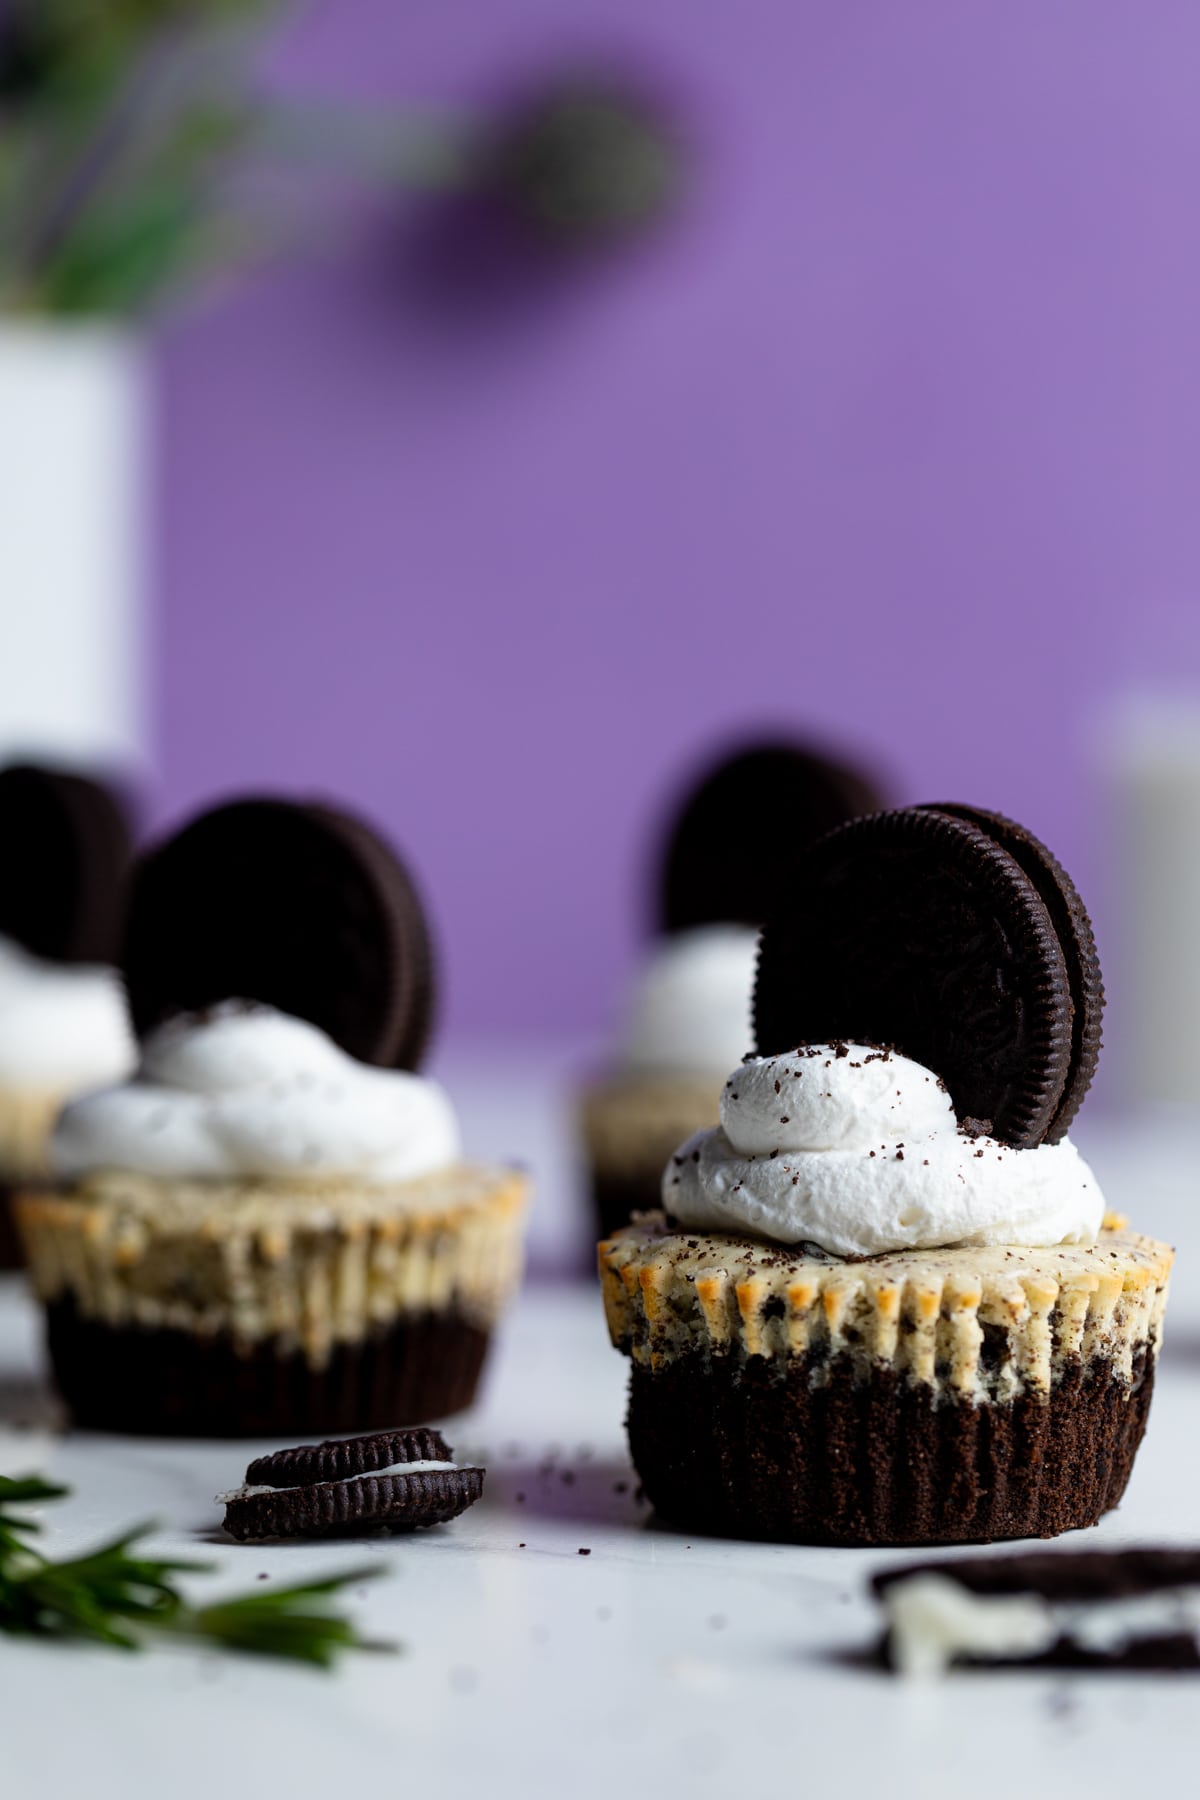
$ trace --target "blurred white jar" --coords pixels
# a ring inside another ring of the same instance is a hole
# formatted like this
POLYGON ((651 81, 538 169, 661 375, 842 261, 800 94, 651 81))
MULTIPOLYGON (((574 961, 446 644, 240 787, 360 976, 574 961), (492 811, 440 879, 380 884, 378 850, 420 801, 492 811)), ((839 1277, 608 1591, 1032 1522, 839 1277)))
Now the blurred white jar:
POLYGON ((1200 697, 1147 696, 1125 705, 1108 736, 1106 759, 1113 807, 1113 830, 1110 842, 1111 876, 1119 908, 1119 949, 1115 979, 1114 1048, 1121 1069, 1123 1094, 1132 1099, 1200 1107, 1200 697))
POLYGON ((51 754, 84 763, 120 764, 141 759, 145 739, 142 670, 142 608, 149 497, 147 375, 144 347, 137 337, 109 324, 26 320, 0 315, 0 757, 51 754))

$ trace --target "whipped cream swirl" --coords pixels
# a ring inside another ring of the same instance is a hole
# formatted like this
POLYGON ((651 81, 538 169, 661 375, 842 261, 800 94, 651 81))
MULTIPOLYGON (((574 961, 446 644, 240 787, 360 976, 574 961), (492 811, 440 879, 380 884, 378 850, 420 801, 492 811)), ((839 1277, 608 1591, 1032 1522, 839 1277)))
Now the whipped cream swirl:
POLYGON ((715 924, 668 936, 653 947, 631 996, 620 1061, 626 1070, 650 1074, 682 1073, 720 1076, 744 1054, 752 1039, 750 1015, 757 950, 757 931, 733 924, 715 924))
POLYGON ((57 964, 34 956, 12 940, 0 936, 0 1081, 9 1086, 66 1094, 120 1080, 135 1067, 136 1053, 123 990, 117 972, 104 966, 57 964))
POLYGON ((683 1227, 750 1234, 784 1244, 808 1244, 841 1258, 961 1245, 1047 1246, 1094 1242, 1106 1209, 1093 1172, 1069 1141, 1022 1151, 985 1136, 971 1137, 959 1131, 948 1092, 934 1074, 902 1055, 857 1044, 811 1045, 776 1056, 748 1059, 724 1085, 719 1128, 695 1134, 673 1157, 663 1176, 663 1205, 683 1227))
POLYGON ((348 1056, 315 1026, 267 1007, 232 1000, 203 1015, 181 1015, 147 1038, 137 1078, 70 1103, 59 1116, 50 1153, 56 1173, 70 1177, 106 1170, 126 1170, 166 1179, 349 1178, 376 1186, 406 1180, 449 1165, 459 1157, 459 1135, 452 1105, 440 1085, 413 1074, 370 1067, 348 1056))

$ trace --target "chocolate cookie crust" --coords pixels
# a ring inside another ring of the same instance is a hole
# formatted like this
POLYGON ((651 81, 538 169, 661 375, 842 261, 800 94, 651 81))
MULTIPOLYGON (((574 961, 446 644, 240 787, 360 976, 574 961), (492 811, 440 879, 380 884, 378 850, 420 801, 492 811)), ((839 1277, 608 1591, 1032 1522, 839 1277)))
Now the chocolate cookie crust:
POLYGON ((423 1051, 431 1025, 434 994, 430 940, 423 909, 408 872, 389 848, 362 822, 324 806, 251 798, 205 812, 142 860, 134 874, 123 965, 134 1025, 141 1036, 180 1011, 199 1011, 232 998, 264 1002, 317 1025, 352 1056, 377 1066, 415 1068, 423 1051))
POLYGON ((16 1270, 24 1266, 21 1242, 16 1226, 10 1198, 14 1191, 10 1185, 0 1182, 0 1271, 16 1270))
POLYGON ((56 1383, 77 1428, 141 1435, 231 1438, 373 1430, 457 1414, 473 1402, 490 1344, 490 1333, 454 1309, 406 1315, 356 1341, 336 1344, 324 1365, 316 1370, 301 1351, 270 1340, 252 1346, 240 1345, 226 1332, 203 1338, 188 1331, 112 1325, 84 1316, 70 1297, 62 1297, 46 1306, 47 1340, 56 1383))
POLYGON ((1059 1114, 1071 1069, 1073 1008, 1064 952, 1046 904, 1014 856, 976 824, 944 813, 910 808, 852 822, 810 846, 794 871, 786 908, 769 920, 763 932, 754 998, 754 1023, 758 1053, 776 1054, 799 1044, 843 1039, 892 1045, 943 1078, 963 1126, 1021 1148, 1039 1144, 1059 1114))
POLYGON ((647 1496, 665 1521, 691 1530, 785 1541, 867 1546, 974 1542, 1050 1536, 1096 1523, 1123 1495, 1145 1427, 1153 1387, 1154 1361, 1141 1353, 1128 1383, 1106 1363, 1073 1363, 1047 1397, 1030 1393, 999 1404, 939 1403, 932 1391, 905 1383, 891 1367, 878 1366, 862 1381, 848 1357, 823 1366, 806 1357, 780 1368, 761 1358, 689 1358, 655 1370, 633 1365, 627 1422, 632 1456, 647 1496))

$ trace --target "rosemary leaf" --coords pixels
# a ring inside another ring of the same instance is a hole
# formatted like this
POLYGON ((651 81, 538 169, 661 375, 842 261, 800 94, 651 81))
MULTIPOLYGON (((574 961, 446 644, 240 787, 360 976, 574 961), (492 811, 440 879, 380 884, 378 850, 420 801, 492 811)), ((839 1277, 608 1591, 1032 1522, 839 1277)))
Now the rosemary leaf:
POLYGON ((226 1649, 329 1667, 341 1650, 368 1648, 349 1620, 323 1603, 350 1586, 383 1573, 377 1566, 289 1587, 261 1588, 199 1607, 188 1602, 177 1585, 177 1576, 209 1572, 210 1563, 137 1554, 136 1546, 154 1527, 145 1523, 78 1557, 56 1560, 45 1557, 30 1542, 40 1529, 38 1522, 12 1509, 64 1497, 69 1490, 35 1476, 19 1479, 0 1477, 0 1632, 11 1635, 94 1642, 125 1650, 141 1649, 151 1633, 203 1641, 226 1649))

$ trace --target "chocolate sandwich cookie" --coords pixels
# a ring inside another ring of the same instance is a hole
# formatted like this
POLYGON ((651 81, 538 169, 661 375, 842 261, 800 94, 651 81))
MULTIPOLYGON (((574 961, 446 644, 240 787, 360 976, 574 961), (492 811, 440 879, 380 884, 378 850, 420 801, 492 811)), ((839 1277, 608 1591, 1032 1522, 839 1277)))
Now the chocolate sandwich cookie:
POLYGON ((1048 910, 1064 954, 1072 1006, 1072 1046, 1069 1078, 1043 1141, 1053 1143, 1062 1140, 1078 1111, 1095 1074, 1102 1043, 1104 989, 1091 921, 1074 882, 1050 850, 1025 827, 999 813, 940 802, 929 810, 967 820, 981 829, 1012 855, 1033 883, 1048 910))
POLYGON ((793 854, 805 844, 849 820, 878 811, 887 803, 875 783, 861 770, 783 738, 749 745, 711 766, 682 801, 667 839, 660 879, 660 927, 668 935, 712 923, 738 923, 758 927, 776 909, 780 881, 793 854), (755 848, 744 859, 728 852, 738 843, 755 848))
POLYGON ((455 1465, 451 1449, 437 1430, 420 1428, 302 1446, 258 1458, 248 1466, 244 1486, 218 1498, 225 1506, 225 1529, 237 1540, 354 1534, 371 1530, 404 1531, 445 1522, 461 1514, 482 1495, 485 1469, 455 1465))
POLYGON ((871 1583, 888 1621, 880 1653, 888 1666, 903 1674, 936 1674, 952 1665, 1184 1670, 1200 1669, 1200 1550, 1193 1548, 1138 1548, 1025 1554, 922 1562, 880 1572, 871 1583))
POLYGON ((790 880, 787 905, 770 918, 763 932, 754 1001, 757 1052, 771 1055, 799 1044, 843 1039, 889 1044, 942 1076, 964 1129, 1026 1149, 1063 1134, 1085 1091, 1098 1051, 1102 986, 1089 924, 1073 888, 1036 838, 994 815, 917 806, 858 820, 827 835, 802 854, 790 880))
POLYGON ((364 823, 325 805, 252 798, 208 811, 140 862, 133 879, 124 968, 134 1026, 144 1036, 175 1013, 199 1011, 233 997, 259 1001, 317 1025, 353 1057, 378 1066, 413 1069, 419 1064, 432 1024, 435 988, 429 928, 413 880, 395 853, 364 823))
POLYGON ((96 780, 62 770, 21 763, 0 770, 0 838, 5 858, 4 880, 0 885, 0 934, 16 941, 37 957, 57 963, 111 963, 118 954, 130 853, 130 831, 120 806, 110 791, 96 780))

